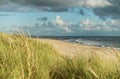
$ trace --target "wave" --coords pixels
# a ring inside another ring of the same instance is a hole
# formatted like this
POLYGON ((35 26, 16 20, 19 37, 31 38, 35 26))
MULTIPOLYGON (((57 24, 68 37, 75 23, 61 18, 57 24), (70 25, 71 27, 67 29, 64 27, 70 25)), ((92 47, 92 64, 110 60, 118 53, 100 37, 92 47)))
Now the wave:
POLYGON ((100 43, 95 41, 91 41, 79 39, 74 40, 77 42, 75 43, 80 43, 81 44, 94 46, 101 47, 106 47, 106 46, 100 43))
POLYGON ((63 39, 63 40, 67 42, 68 42, 81 44, 93 46, 101 47, 106 48, 106 47, 110 47, 118 49, 120 49, 120 38, 113 38, 115 37, 111 38, 113 37, 109 38, 107 37, 101 38, 103 37, 100 38, 96 37, 98 38, 93 37, 95 38, 90 37, 86 38, 88 37, 84 38, 86 37, 81 38, 83 37, 79 38, 75 38, 63 39))

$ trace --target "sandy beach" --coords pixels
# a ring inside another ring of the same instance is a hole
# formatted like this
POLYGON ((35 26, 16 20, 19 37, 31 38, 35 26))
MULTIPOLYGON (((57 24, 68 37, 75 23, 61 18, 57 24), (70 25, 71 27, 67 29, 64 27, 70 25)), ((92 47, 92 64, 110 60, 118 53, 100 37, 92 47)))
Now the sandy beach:
POLYGON ((116 52, 118 51, 111 49, 113 48, 103 48, 94 46, 82 45, 83 44, 70 43, 58 40, 48 39, 40 39, 40 41, 51 44, 56 50, 57 52, 63 55, 68 56, 73 56, 77 54, 82 54, 87 56, 94 53, 98 54, 99 56, 103 58, 108 58, 106 59, 111 58, 109 59, 114 58, 115 53, 112 52, 116 51, 116 52))

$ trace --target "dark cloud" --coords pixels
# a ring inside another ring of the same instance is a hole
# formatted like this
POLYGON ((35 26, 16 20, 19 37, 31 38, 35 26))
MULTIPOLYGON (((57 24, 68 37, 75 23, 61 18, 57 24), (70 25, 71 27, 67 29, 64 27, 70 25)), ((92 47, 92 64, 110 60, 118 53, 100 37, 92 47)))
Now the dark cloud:
MULTIPOLYGON (((0 11, 24 11, 22 12, 27 11, 33 11, 31 10, 35 11, 34 10, 52 12, 63 12, 68 11, 68 8, 83 7, 87 8, 91 8, 93 10, 94 14, 98 15, 96 16, 101 16, 99 17, 106 19, 103 17, 110 16, 113 18, 118 18, 116 19, 120 18, 120 0, 0 0, 0 11)), ((80 9, 79 13, 83 15, 84 15, 84 11, 80 9)))
POLYGON ((0 4, 3 5, 1 4, 6 4, 10 2, 10 0, 0 0, 0 4))
POLYGON ((81 15, 85 15, 85 14, 83 9, 80 9, 79 12, 81 15))
POLYGON ((52 7, 74 7, 81 6, 94 8, 97 7, 103 7, 108 6, 111 4, 106 0, 10 0, 11 2, 18 3, 24 5, 30 5, 37 6, 52 7))
POLYGON ((100 0, 102 1, 98 0, 95 1, 91 0, 87 1, 89 0, 0 0, 0 5, 2 5, 11 3, 23 6, 32 6, 40 8, 40 7, 44 7, 57 8, 59 9, 60 8, 77 7, 82 7, 80 6, 85 7, 92 7, 90 8, 103 7, 108 6, 111 4, 106 0, 100 0))
POLYGON ((73 5, 71 6, 76 5, 76 2, 80 1, 78 0, 79 1, 68 0, 64 1, 66 0, 12 0, 10 1, 18 4, 27 5, 29 5, 41 7, 61 7, 62 6, 64 7, 67 6, 65 7, 70 6, 73 5))
POLYGON ((42 18, 37 18, 37 21, 47 21, 49 19, 46 17, 40 17, 42 18))
POLYGON ((93 9, 93 11, 94 13, 102 18, 106 17, 107 16, 111 16, 113 18, 119 19, 120 17, 120 0, 109 0, 109 1, 112 5, 111 6, 107 6, 103 8, 97 8, 93 9))
POLYGON ((45 8, 41 10, 44 10, 42 11, 53 12, 67 12, 68 10, 68 8, 45 8))

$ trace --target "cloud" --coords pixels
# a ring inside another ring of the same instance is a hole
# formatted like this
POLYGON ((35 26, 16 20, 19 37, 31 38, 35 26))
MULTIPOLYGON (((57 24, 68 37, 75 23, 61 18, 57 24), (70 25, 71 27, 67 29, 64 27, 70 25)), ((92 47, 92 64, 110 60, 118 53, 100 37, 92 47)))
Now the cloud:
POLYGON ((93 7, 91 8, 102 7, 111 6, 111 3, 107 0, 86 0, 86 3, 87 5, 93 7))
MULTIPOLYGON (((51 36, 52 35, 53 36, 62 35, 60 36, 67 35, 71 34, 71 32, 67 32, 65 29, 57 27, 53 25, 51 25, 53 26, 49 25, 49 22, 47 25, 46 23, 44 27, 44 25, 35 26, 27 27, 25 26, 20 28, 24 29, 22 30, 26 32, 27 31, 29 31, 32 36, 51 36)), ((12 32, 14 32, 16 29, 14 29, 14 27, 12 32)))
POLYGON ((107 17, 105 16, 110 16, 115 19, 119 19, 120 17, 120 0, 108 0, 111 4, 111 6, 107 6, 103 8, 99 8, 101 7, 93 9, 93 12, 97 15, 103 18, 104 16, 107 17))
POLYGON ((1 5, 9 3, 9 0, 0 0, 0 5, 1 5))
POLYGON ((71 7, 71 8, 76 7, 86 7, 90 8, 103 7, 109 6, 111 5, 109 1, 105 0, 0 0, 0 5, 2 8, 0 9, 5 9, 11 7, 13 7, 10 9, 15 8, 16 5, 18 9, 19 9, 24 6, 25 8, 32 7, 40 9, 47 11, 53 11, 58 12, 63 11, 67 11, 67 9, 71 7), (7 8, 5 8, 1 6, 5 6, 7 8), (11 4, 13 5, 10 5, 11 4), (14 4, 14 7, 13 6, 14 4))
POLYGON ((116 31, 120 31, 120 19, 115 20, 117 19, 112 19, 107 21, 106 20, 106 24, 113 30, 116 31))
MULTIPOLYGON (((71 8, 75 8, 75 7, 79 8, 81 7, 93 9, 91 10, 93 11, 95 15, 100 16, 100 18, 105 19, 106 16, 109 17, 116 19, 119 19, 120 17, 120 0, 0 0, 0 11, 13 11, 11 12, 15 11, 22 12, 39 11, 55 12, 65 12, 70 11, 67 9, 71 8)), ((84 15, 84 11, 82 10, 80 10, 79 13, 83 15, 84 15)))
POLYGON ((47 21, 49 19, 46 17, 40 17, 42 18, 37 18, 37 21, 47 21))
MULTIPOLYGON (((104 17, 109 16, 113 17, 111 18, 115 18, 119 19, 120 17, 120 0, 0 0, 0 11, 10 11, 15 12, 13 11, 22 12, 38 11, 56 12, 65 12, 70 11, 67 9, 72 8, 81 8, 81 7, 93 9, 91 10, 93 11, 95 15, 100 16, 100 18, 104 19, 104 17)), ((84 11, 80 9, 79 13, 82 15, 84 15, 84 11)))
POLYGON ((97 7, 103 7, 111 5, 107 0, 11 0, 11 2, 14 2, 18 4, 29 5, 38 6, 53 7, 62 7, 60 6, 66 7, 81 6, 85 6, 94 8, 97 7))
MULTIPOLYGON (((86 18, 86 19, 81 20, 75 23, 72 23, 62 20, 62 17, 58 16, 56 16, 54 20, 50 21, 44 21, 46 22, 42 24, 38 23, 33 26, 29 25, 29 24, 22 27, 20 28, 23 28, 24 31, 29 30, 32 36, 33 35, 55 35, 53 36, 60 35, 113 35, 111 34, 116 35, 114 34, 119 35, 117 34, 120 30, 120 19, 116 19, 102 20, 98 22, 96 22, 86 18), (104 34, 105 33, 107 34, 104 34)), ((14 31, 16 28, 15 26, 10 29, 14 31)))
POLYGON ((53 20, 53 24, 57 26, 63 26, 64 24, 63 19, 62 21, 60 16, 56 16, 55 20, 53 20))
MULTIPOLYGON (((114 19, 99 22, 94 22, 89 19, 86 19, 82 20, 78 21, 80 22, 68 24, 67 29, 71 30, 71 32, 79 32, 92 31, 108 31, 106 32, 111 31, 120 31, 120 26, 119 28, 120 22, 120 20, 114 20, 116 19, 112 20, 114 19)), ((62 26, 65 27, 65 25, 62 26)))
POLYGON ((41 8, 41 10, 49 12, 68 12, 68 8, 57 8, 53 7, 55 8, 41 8))
MULTIPOLYGON (((60 16, 56 16, 55 19, 51 20, 53 21, 44 20, 45 17, 41 17, 40 20, 43 19, 41 20, 45 22, 43 23, 39 23, 39 22, 34 25, 35 26, 31 26, 28 24, 29 25, 25 25, 21 27, 24 31, 29 30, 32 36, 33 35, 40 35, 38 34, 43 35, 64 35, 68 34, 68 35, 72 33, 71 29, 69 28, 71 24, 68 22, 63 21, 60 16)), ((11 31, 14 32, 18 27, 19 29, 19 26, 15 26, 13 27, 12 27, 11 31)), ((47 16, 46 18, 48 18, 47 16)))
POLYGON ((75 33, 77 31, 78 32, 91 31, 102 31, 100 30, 104 31, 106 31, 104 30, 106 29, 102 30, 103 28, 101 23, 97 23, 93 22, 89 19, 83 19, 85 20, 81 20, 75 24, 73 24, 71 28, 75 33))
MULTIPOLYGON (((1 3, 0 6, 0 11, 8 12, 12 12, 16 11, 16 12, 20 11, 20 8, 23 12, 24 10, 21 9, 25 8, 25 7, 19 5, 11 2, 9 2, 5 1, 7 2, 3 4, 0 2, 1 3)), ((2 0, 0 0, 0 1, 1 1, 2 0)), ((26 9, 27 9, 28 8, 26 8, 26 9)))
POLYGON ((120 23, 120 19, 118 20, 114 19, 104 20, 106 21, 102 20, 99 22, 92 21, 89 19, 83 19, 85 20, 81 20, 78 22, 73 24, 73 22, 70 26, 69 24, 69 29, 73 30, 71 31, 73 32, 77 32, 78 33, 88 31, 92 31, 90 32, 94 31, 93 32, 95 31, 102 32, 109 32, 116 31, 120 31, 120 25, 119 27, 120 23))
POLYGON ((80 27, 81 32, 82 31, 86 31, 84 30, 89 31, 120 31, 120 25, 119 27, 120 23, 120 18, 119 20, 113 19, 108 20, 99 22, 93 22, 88 19, 84 19, 86 20, 81 20, 79 25, 80 27))
MULTIPOLYGON (((62 31, 63 33, 63 31, 69 33, 87 31, 120 31, 120 25, 119 27, 120 23, 120 19, 115 20, 117 19, 113 19, 105 20, 106 21, 102 20, 99 22, 95 22, 91 20, 86 18, 86 19, 81 20, 76 23, 72 23, 63 21, 60 16, 56 16, 54 20, 46 22, 48 21, 43 22, 45 23, 40 24, 38 23, 34 25, 36 26, 30 26, 29 24, 22 27, 23 28, 29 28, 33 27, 31 28, 35 27, 37 30, 37 28, 40 29, 45 29, 43 30, 47 29, 61 29, 62 31)), ((57 30, 53 30, 55 31, 57 30)))
POLYGON ((64 22, 61 18, 60 16, 56 16, 56 17, 52 22, 53 25, 63 29, 68 32, 72 32, 70 28, 69 30, 70 23, 64 22))
POLYGON ((85 15, 85 14, 83 9, 80 9, 79 12, 81 15, 85 15))

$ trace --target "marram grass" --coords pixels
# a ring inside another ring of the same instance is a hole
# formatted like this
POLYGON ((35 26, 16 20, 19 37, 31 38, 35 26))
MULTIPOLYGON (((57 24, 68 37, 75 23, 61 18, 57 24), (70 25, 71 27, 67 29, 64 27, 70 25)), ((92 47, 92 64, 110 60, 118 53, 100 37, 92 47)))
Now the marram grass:
POLYGON ((120 57, 119 52, 114 51, 116 55, 117 61, 114 62, 109 60, 105 60, 101 59, 98 55, 94 54, 89 58, 86 57, 82 55, 78 55, 71 58, 72 57, 67 57, 59 55, 55 49, 50 45, 49 44, 40 42, 39 39, 36 39, 28 38, 23 35, 18 36, 14 35, 10 35, 1 33, 0 36, 0 79, 120 79, 120 57))

